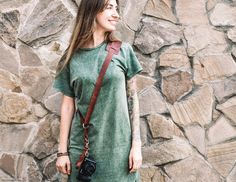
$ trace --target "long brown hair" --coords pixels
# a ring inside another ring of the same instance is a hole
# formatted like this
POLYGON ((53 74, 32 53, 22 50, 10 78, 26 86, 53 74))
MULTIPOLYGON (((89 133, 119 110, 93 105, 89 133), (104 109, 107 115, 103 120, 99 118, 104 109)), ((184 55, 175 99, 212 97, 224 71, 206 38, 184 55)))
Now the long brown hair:
MULTIPOLYGON (((68 48, 65 51, 59 62, 57 69, 59 73, 69 62, 74 52, 83 46, 89 41, 93 39, 93 34, 94 22, 98 13, 102 12, 106 7, 109 2, 109 0, 82 0, 80 3, 77 14, 74 29, 70 39, 68 48)), ((106 41, 108 42, 117 40, 114 35, 113 32, 107 32, 105 36, 106 41)), ((120 1, 116 0, 117 4, 118 6, 120 1)))

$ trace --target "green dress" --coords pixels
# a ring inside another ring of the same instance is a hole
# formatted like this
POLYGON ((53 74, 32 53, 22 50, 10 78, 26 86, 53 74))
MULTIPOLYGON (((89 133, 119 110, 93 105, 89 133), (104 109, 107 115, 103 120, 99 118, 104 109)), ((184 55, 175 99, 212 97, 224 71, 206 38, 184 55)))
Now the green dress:
MULTIPOLYGON (((92 182, 132 182, 141 181, 138 172, 133 173, 129 173, 129 154, 131 147, 131 128, 127 102, 126 85, 126 81, 142 70, 142 68, 136 57, 132 48, 128 43, 122 43, 120 51, 118 55, 114 55, 105 74, 101 89, 90 121, 90 123, 94 126, 89 129, 90 155, 93 156, 96 162, 96 170, 92 178, 92 182)), ((74 53, 68 66, 63 69, 56 77, 53 86, 65 95, 75 98, 76 105, 82 113, 85 116, 94 87, 101 68, 107 54, 106 47, 108 43, 104 42, 94 48, 83 48, 74 53)), ((71 129, 70 131, 69 146, 70 157, 72 165, 72 172, 69 177, 69 181, 76 182, 77 169, 74 167, 83 149, 84 142, 83 139, 83 129, 80 120, 79 114, 75 114, 73 118, 71 129)))

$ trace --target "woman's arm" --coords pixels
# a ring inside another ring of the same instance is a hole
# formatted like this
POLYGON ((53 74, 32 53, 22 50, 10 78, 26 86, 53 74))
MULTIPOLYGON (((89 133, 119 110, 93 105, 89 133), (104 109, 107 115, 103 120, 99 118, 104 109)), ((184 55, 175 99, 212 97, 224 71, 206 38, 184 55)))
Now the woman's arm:
MULTIPOLYGON (((64 95, 62 99, 61 110, 61 114, 60 131, 59 144, 58 151, 59 153, 63 153, 67 152, 67 150, 68 138, 72 120, 74 113, 75 107, 74 103, 74 99, 71 97, 66 96, 64 95)), ((70 160, 68 156, 60 156, 62 157, 58 157, 57 160, 56 164, 57 170, 65 174, 70 174, 71 172, 71 164, 70 160)))
POLYGON ((75 107, 74 102, 74 98, 70 97, 64 95, 62 99, 61 108, 61 117, 60 130, 60 134, 59 143, 58 152, 67 152, 67 145, 69 133, 73 116, 74 114, 75 107))
POLYGON ((136 75, 129 80, 127 82, 127 88, 128 106, 131 123, 132 133, 132 146, 139 146, 141 147, 140 127, 139 114, 139 105, 137 92, 136 79, 136 75))
POLYGON ((127 82, 127 86, 128 106, 131 123, 132 135, 132 145, 129 156, 129 168, 130 172, 134 172, 141 167, 142 162, 141 145, 140 129, 139 112, 139 105, 137 91, 136 81, 136 77, 135 76, 128 80, 127 82))

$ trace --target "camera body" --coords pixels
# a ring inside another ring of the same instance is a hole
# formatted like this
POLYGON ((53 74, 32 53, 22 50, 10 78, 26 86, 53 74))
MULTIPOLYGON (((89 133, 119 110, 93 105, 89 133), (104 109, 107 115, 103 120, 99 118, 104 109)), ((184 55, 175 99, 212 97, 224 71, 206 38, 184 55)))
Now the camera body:
POLYGON ((91 180, 92 174, 95 172, 96 168, 96 163, 93 157, 89 156, 90 157, 85 157, 85 158, 80 167, 77 178, 78 182, 90 182, 91 180))

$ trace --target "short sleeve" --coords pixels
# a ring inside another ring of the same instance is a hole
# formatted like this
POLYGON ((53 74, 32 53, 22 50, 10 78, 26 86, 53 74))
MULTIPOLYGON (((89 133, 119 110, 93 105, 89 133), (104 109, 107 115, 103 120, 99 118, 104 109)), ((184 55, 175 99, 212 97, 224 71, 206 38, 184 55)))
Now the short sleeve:
POLYGON ((132 46, 128 44, 127 62, 127 68, 126 79, 128 80, 130 79, 135 75, 141 72, 143 69, 138 60, 133 50, 132 46))
POLYGON ((71 97, 75 97, 74 91, 72 85, 71 87, 70 71, 68 64, 67 66, 66 66, 56 75, 53 85, 53 87, 57 90, 61 92, 65 95, 71 97))

